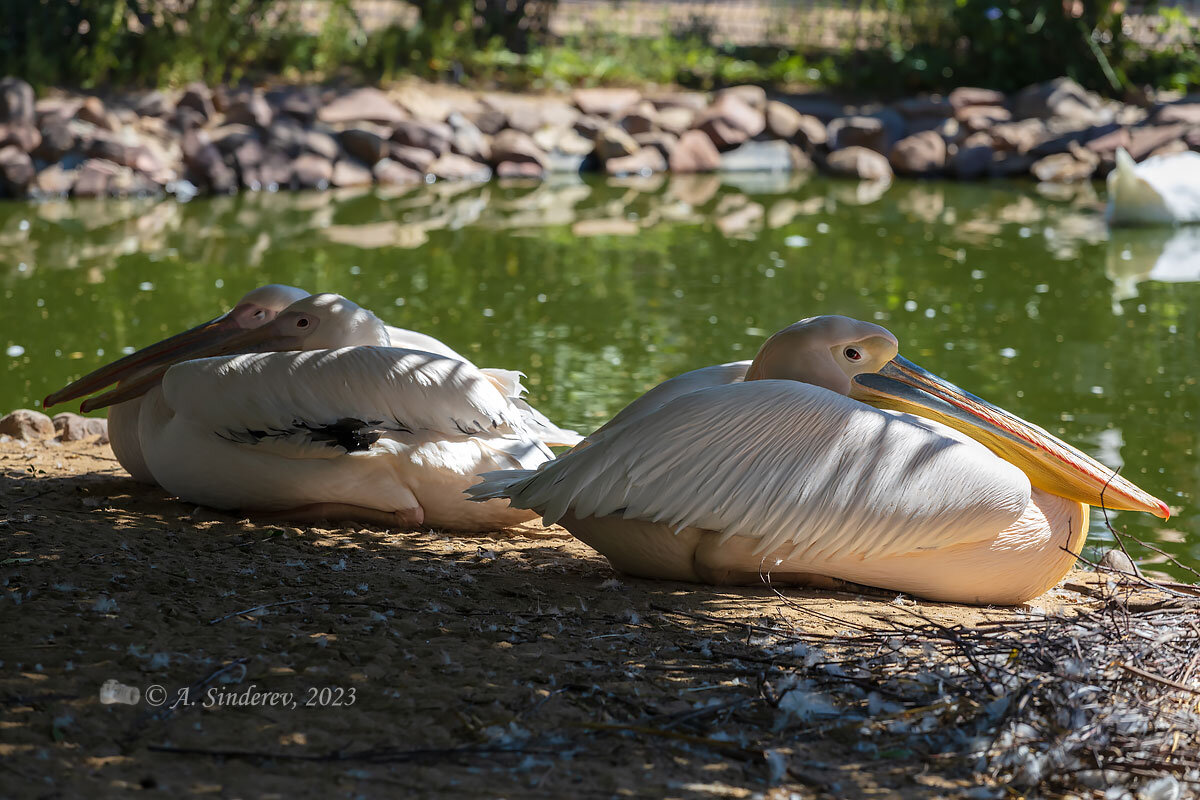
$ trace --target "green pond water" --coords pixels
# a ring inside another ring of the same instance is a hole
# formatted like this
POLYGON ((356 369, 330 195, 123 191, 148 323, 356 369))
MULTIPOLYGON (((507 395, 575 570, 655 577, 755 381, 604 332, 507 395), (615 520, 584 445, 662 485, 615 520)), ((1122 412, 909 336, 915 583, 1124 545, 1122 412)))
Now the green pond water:
MULTIPOLYGON (((1045 196, 1029 184, 898 183, 887 189, 814 178, 749 175, 478 185, 437 184, 398 193, 249 194, 191 201, 115 201, 0 204, 0 276, 4 301, 0 324, 0 409, 35 406, 43 395, 116 356, 218 314, 254 286, 275 281, 344 294, 394 324, 433 334, 483 365, 525 370, 533 402, 559 423, 589 432, 649 386, 683 370, 752 356, 766 334, 815 313, 838 313, 879 322, 897 334, 903 354, 954 382, 1059 434, 1165 500, 1175 513, 1168 523, 1134 513, 1113 514, 1114 526, 1200 567, 1200 462, 1196 455, 1200 433, 1200 229, 1108 232, 1100 215, 1102 199, 1090 184, 1045 196)), ((1181 578, 1187 573, 1140 549, 1154 568, 1181 578)), ((1110 539, 1099 513, 1092 520, 1092 543, 1110 539)))

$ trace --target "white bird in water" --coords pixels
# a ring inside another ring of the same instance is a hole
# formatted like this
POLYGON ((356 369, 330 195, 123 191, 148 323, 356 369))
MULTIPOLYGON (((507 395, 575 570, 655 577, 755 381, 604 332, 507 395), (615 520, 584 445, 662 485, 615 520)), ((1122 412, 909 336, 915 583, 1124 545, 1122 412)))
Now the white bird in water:
POLYGON ((1126 150, 1119 148, 1116 153, 1116 165, 1107 177, 1108 200, 1105 220, 1112 226, 1137 225, 1167 225, 1200 222, 1200 153, 1189 151, 1152 157, 1136 164, 1126 150))
POLYGON ((267 512, 284 519, 353 519, 395 526, 430 525, 457 530, 489 530, 534 517, 500 502, 480 510, 461 493, 482 469, 536 466, 553 456, 547 444, 574 444, 581 437, 552 424, 513 393, 522 389, 509 370, 480 370, 432 337, 386 326, 371 313, 336 295, 305 296, 265 325, 231 334, 226 329, 194 328, 182 349, 176 336, 124 360, 126 368, 76 382, 122 381, 116 389, 84 403, 85 410, 140 399, 134 440, 141 463, 153 480, 184 499, 220 508, 267 512), (435 345, 449 355, 391 345, 402 339, 435 345), (207 357, 226 353, 258 353, 244 356, 207 357), (193 340, 208 333, 208 346, 193 340))
POLYGON ((880 326, 839 316, 806 318, 770 337, 749 366, 742 362, 685 374, 653 389, 581 445, 538 469, 493 472, 468 490, 478 500, 509 498, 514 506, 538 511, 546 524, 557 522, 607 557, 616 570, 636 576, 710 583, 779 583, 829 586, 831 578, 947 601, 983 604, 1014 604, 1039 596, 1070 570, 1089 530, 1087 504, 1170 515, 1163 503, 1051 434, 967 393, 899 356, 897 338, 880 326))

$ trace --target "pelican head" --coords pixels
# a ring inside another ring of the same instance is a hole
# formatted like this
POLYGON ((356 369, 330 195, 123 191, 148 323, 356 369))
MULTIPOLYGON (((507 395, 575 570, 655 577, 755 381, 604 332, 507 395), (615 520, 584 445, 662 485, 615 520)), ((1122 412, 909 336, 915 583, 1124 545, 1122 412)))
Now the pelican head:
POLYGON ((896 337, 881 326, 840 316, 822 316, 802 320, 773 335, 761 347, 746 375, 746 380, 767 379, 796 380, 817 385, 877 407, 907 412, 945 424, 976 440, 1024 471, 1033 485, 1067 499, 1111 509, 1145 511, 1164 519, 1170 516, 1166 505, 1097 461, 1039 427, 969 393, 900 356, 896 337))
POLYGON ((308 292, 298 288, 279 284, 270 284, 255 289, 244 295, 230 311, 207 322, 158 342, 102 367, 47 396, 42 403, 45 408, 89 394, 119 381, 126 381, 155 370, 163 363, 172 363, 200 357, 213 349, 248 330, 257 328, 274 320, 279 313, 298 300, 309 296, 308 292))

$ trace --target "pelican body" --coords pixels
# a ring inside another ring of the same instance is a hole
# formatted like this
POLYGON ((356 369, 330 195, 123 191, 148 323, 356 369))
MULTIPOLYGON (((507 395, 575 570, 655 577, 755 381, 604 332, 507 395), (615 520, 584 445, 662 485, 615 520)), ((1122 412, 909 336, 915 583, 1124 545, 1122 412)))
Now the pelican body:
POLYGON ((1070 570, 1087 534, 1088 503, 1169 515, 1165 505, 1047 432, 969 394, 900 357, 896 338, 882 326, 828 315, 800 321, 769 338, 751 363, 739 362, 687 373, 654 388, 574 449, 537 470, 495 472, 468 491, 478 500, 508 498, 514 506, 536 510, 547 524, 556 522, 607 557, 616 570, 635 576, 720 584, 761 582, 825 586, 840 580, 904 592, 936 600, 981 604, 1015 604, 1038 596, 1070 570))
POLYGON ((1189 151, 1152 157, 1136 164, 1125 149, 1121 148, 1116 151, 1116 165, 1107 178, 1108 197, 1106 219, 1111 226, 1142 225, 1169 225, 1200 222, 1200 153, 1189 151))
MULTIPOLYGON (((353 519, 396 527, 428 525, 453 530, 491 530, 534 517, 501 501, 480 506, 467 501, 464 490, 481 470, 536 467, 553 456, 547 444, 575 444, 579 436, 554 425, 520 398, 519 372, 479 369, 432 337, 386 326, 370 312, 335 294, 303 296, 263 324, 220 335, 205 348, 189 338, 182 349, 170 340, 129 357, 123 369, 80 380, 86 387, 119 379, 118 388, 84 402, 85 410, 107 406, 136 409, 136 422, 127 438, 150 479, 186 500, 223 509, 264 513, 287 519, 353 519), (402 341, 428 349, 393 346, 402 341)), ((120 415, 122 427, 134 415, 120 415)))

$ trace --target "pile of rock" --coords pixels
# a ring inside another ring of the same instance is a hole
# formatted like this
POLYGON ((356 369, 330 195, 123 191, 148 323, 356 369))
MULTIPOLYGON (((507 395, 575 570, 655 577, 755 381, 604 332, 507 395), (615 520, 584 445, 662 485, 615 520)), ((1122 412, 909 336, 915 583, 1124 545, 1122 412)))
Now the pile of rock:
POLYGON ((1066 78, 1032 86, 1012 96, 986 89, 960 88, 945 96, 920 96, 885 105, 853 106, 812 95, 770 95, 759 86, 735 86, 712 94, 628 89, 579 89, 569 97, 476 93, 432 85, 408 84, 387 92, 373 87, 344 91, 311 87, 213 89, 198 83, 175 93, 157 92, 112 99, 56 93, 37 100, 30 85, 16 78, 0 79, 0 194, 17 197, 227 193, 239 190, 315 189, 372 184, 406 184, 434 180, 486 180, 492 176, 537 179, 551 172, 601 171, 611 175, 729 171, 787 171, 817 166, 833 174, 882 181, 898 174, 969 179, 1030 174, 1042 181, 1069 182, 1102 176, 1112 166, 1116 149, 1123 146, 1136 158, 1200 146, 1200 97, 1133 106, 1102 100, 1066 78))
POLYGON ((12 439, 23 442, 48 440, 67 441, 74 441, 97 437, 100 444, 109 442, 107 419, 86 417, 70 412, 59 413, 52 418, 41 412, 28 409, 18 409, 0 418, 0 437, 5 441, 12 439))

